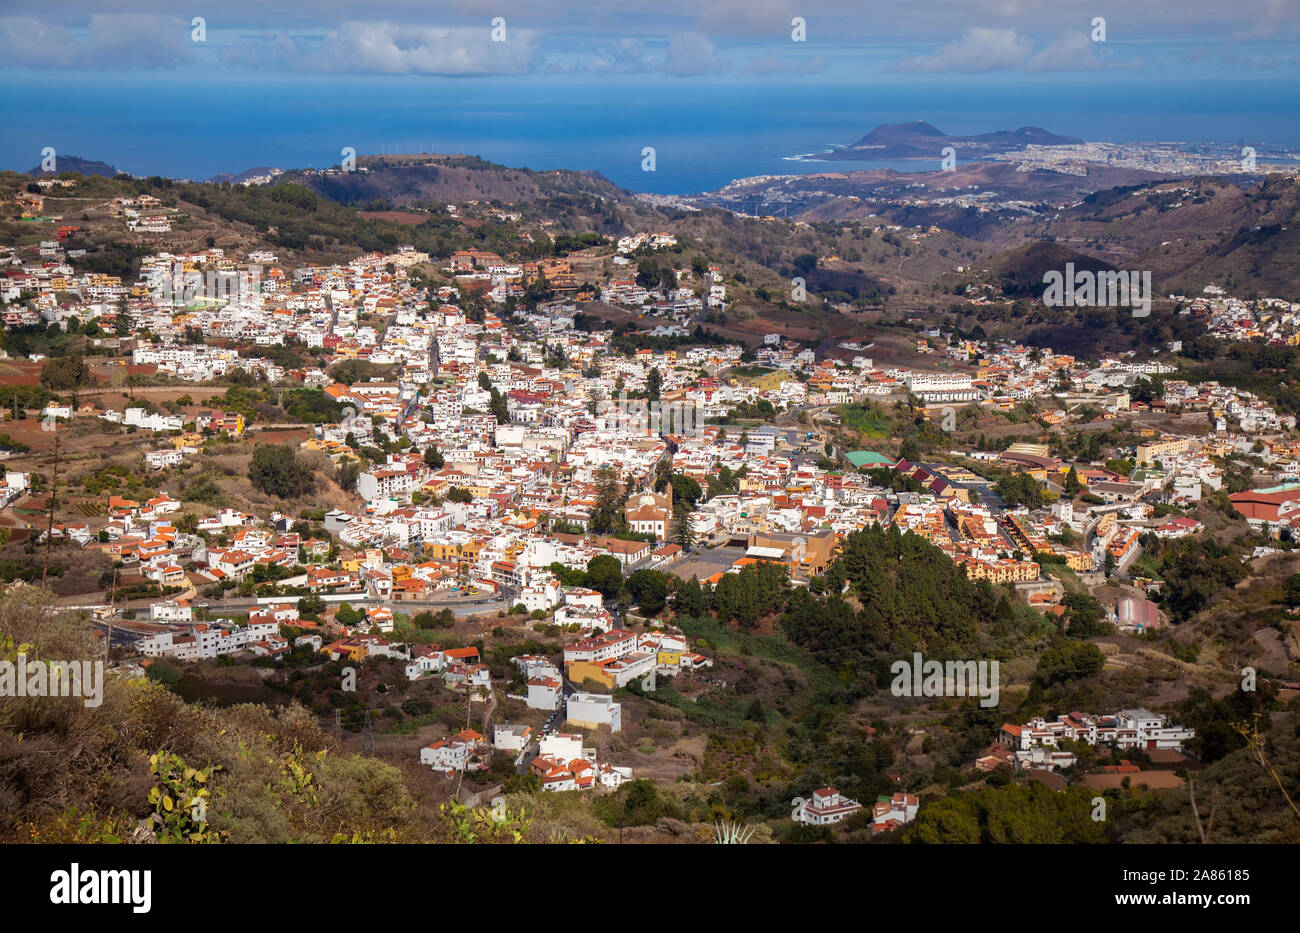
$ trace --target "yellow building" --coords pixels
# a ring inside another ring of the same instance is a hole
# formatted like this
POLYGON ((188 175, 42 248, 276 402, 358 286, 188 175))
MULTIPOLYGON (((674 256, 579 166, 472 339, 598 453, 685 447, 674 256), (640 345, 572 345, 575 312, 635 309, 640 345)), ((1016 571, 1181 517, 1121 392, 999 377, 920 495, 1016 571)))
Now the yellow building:
POLYGON ((351 573, 359 573, 364 559, 364 555, 356 552, 352 552, 347 554, 341 554, 338 561, 339 567, 351 573))
POLYGON ((566 667, 566 673, 569 679, 575 683, 580 684, 588 681, 599 685, 612 691, 616 685, 615 677, 604 670, 603 665, 586 661, 570 661, 566 667))
POLYGON ((459 545, 453 542, 442 542, 426 541, 424 545, 424 552, 427 559, 441 561, 453 561, 461 558, 461 549, 459 545))
POLYGON ((1095 563, 1090 554, 1080 551, 1057 551, 1057 555, 1065 557, 1067 567, 1077 572, 1084 572, 1094 570, 1095 563))
POLYGON ((680 668, 682 652, 679 650, 668 650, 661 648, 657 650, 657 664, 661 666, 668 666, 674 668, 680 668))

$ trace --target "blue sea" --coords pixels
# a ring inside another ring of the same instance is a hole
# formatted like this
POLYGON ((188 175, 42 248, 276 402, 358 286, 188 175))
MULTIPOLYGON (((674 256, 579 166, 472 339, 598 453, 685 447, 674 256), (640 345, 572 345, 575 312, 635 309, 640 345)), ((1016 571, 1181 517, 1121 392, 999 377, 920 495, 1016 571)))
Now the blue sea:
POLYGON ((516 167, 590 169, 633 191, 680 194, 714 189, 737 177, 888 167, 903 171, 934 171, 937 161, 870 163, 812 161, 796 157, 852 143, 878 124, 925 120, 948 134, 980 133, 1031 125, 1093 141, 1177 141, 1300 148, 1299 95, 1294 81, 1153 81, 1150 76, 1036 76, 1032 79, 956 81, 934 77, 872 76, 861 83, 824 83, 812 78, 734 80, 621 76, 605 80, 565 76, 458 79, 420 76, 264 75, 217 76, 204 73, 0 73, 8 91, 0 100, 0 117, 7 129, 0 140, 0 167, 27 170, 40 163, 41 148, 104 161, 133 174, 203 179, 256 166, 301 167, 337 164, 346 145, 361 153, 422 151, 460 152, 516 167), (642 171, 643 148, 655 148, 655 172, 642 171))

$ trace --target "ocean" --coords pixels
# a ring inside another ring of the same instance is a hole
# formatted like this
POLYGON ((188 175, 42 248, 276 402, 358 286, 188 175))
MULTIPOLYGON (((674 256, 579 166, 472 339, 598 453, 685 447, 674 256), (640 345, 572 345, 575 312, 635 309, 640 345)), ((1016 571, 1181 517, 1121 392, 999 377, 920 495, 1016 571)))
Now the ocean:
POLYGON ((0 72, 8 92, 0 101, 0 117, 7 129, 0 141, 0 166, 25 171, 40 163, 42 148, 107 162, 133 174, 203 179, 256 166, 299 167, 337 165, 343 146, 363 153, 420 151, 461 152, 514 167, 590 169, 633 191, 680 194, 711 190, 739 177, 885 167, 904 171, 935 170, 939 161, 871 163, 808 161, 794 157, 852 143, 878 124, 923 120, 950 134, 980 133, 1031 125, 1093 141, 1160 140, 1300 148, 1296 82, 1239 80, 1161 81, 1133 73, 956 79, 927 76, 871 76, 858 83, 825 83, 812 78, 671 78, 629 75, 599 80, 568 76, 512 78, 252 74, 15 72, 0 72), (645 147, 654 148, 655 171, 642 171, 645 147))

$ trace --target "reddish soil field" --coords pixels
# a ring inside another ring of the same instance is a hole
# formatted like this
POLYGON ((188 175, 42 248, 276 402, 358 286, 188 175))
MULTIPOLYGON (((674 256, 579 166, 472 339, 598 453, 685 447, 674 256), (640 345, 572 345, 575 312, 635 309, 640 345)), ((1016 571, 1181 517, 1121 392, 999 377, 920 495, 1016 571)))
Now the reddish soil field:
POLYGON ((34 386, 38 384, 41 367, 42 363, 23 360, 8 360, 0 362, 0 386, 11 385, 34 386))

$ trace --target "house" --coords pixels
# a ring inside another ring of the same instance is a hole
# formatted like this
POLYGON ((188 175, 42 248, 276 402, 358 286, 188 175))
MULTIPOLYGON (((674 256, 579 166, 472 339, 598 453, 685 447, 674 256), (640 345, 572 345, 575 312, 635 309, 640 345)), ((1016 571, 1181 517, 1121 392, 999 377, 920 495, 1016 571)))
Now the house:
POLYGON ((572 693, 566 701, 567 719, 570 725, 591 729, 601 726, 608 726, 611 732, 621 731, 621 704, 615 702, 612 696, 586 693, 572 693))
POLYGON ((486 741, 482 735, 471 729, 467 728, 454 736, 441 740, 421 749, 419 760, 421 764, 427 765, 436 771, 442 771, 450 774, 456 771, 468 771, 479 770, 485 767, 483 759, 487 751, 486 741))
POLYGON ((622 629, 614 629, 600 636, 570 644, 565 646, 563 657, 566 665, 576 662, 598 663, 603 661, 619 659, 637 649, 637 637, 633 632, 622 629))
POLYGON ((561 682, 558 678, 543 676, 531 677, 527 685, 527 707, 537 709, 554 710, 558 708, 562 690, 561 682))
POLYGON ((539 744, 539 754, 530 764, 530 770, 541 779, 543 790, 556 791, 593 789, 598 786, 613 788, 632 778, 631 768, 617 767, 595 760, 595 750, 583 748, 581 734, 552 733, 543 736, 539 744))
POLYGON ((521 752, 526 748, 531 740, 532 732, 531 727, 525 724, 498 723, 494 726, 493 737, 493 748, 500 750, 521 752))
POLYGON ((616 659, 609 659, 597 662, 578 661, 570 662, 567 666, 567 676, 576 683, 592 682, 611 690, 621 687, 652 672, 657 667, 657 654, 652 651, 635 651, 616 659))
POLYGON ((797 821, 806 825, 830 825, 841 822, 863 809, 861 804, 841 795, 834 787, 826 787, 814 791, 811 798, 801 801, 793 814, 797 821))
POLYGON ((650 543, 638 541, 626 541, 619 539, 610 538, 599 540, 599 546, 613 556, 617 558, 624 567, 634 565, 649 557, 652 548, 650 543))
POLYGON ((188 623, 192 621, 192 609, 187 600, 168 600, 150 604, 150 621, 157 623, 188 623))
POLYGON ((919 798, 914 795, 898 792, 890 796, 879 796, 872 810, 873 833, 883 831, 907 824, 914 820, 919 808, 919 798))
POLYGON ((445 653, 434 646, 413 646, 411 650, 411 658, 405 669, 405 673, 408 680, 415 680, 427 674, 436 674, 442 672, 446 664, 445 653))
POLYGON ((539 754, 564 760, 586 756, 590 752, 583 747, 581 734, 569 733, 550 733, 542 736, 539 743, 539 754))
POLYGON ((1052 723, 1038 717, 1023 725, 1003 724, 998 741, 1014 750, 1024 750, 1039 746, 1058 747, 1062 738, 1094 745, 1114 744, 1122 749, 1182 749, 1184 743, 1195 736, 1195 730, 1179 725, 1170 724, 1166 717, 1141 708, 1120 711, 1110 716, 1097 716, 1076 712, 1060 716, 1052 723))

